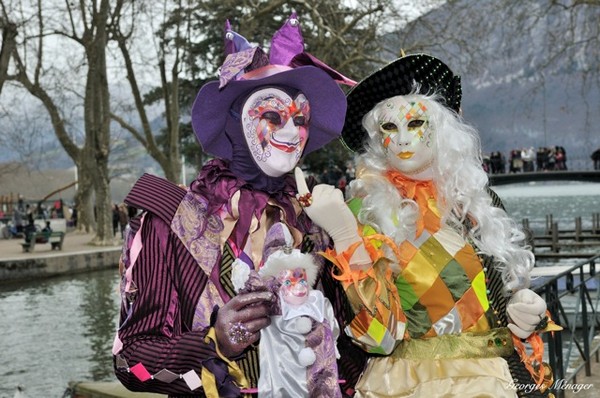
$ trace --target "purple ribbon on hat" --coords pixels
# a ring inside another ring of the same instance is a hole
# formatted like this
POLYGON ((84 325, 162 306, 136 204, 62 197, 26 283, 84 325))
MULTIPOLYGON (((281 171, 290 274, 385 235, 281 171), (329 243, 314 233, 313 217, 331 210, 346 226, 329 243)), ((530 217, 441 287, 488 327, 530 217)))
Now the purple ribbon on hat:
POLYGON ((247 68, 253 70, 260 68, 269 64, 268 58, 260 48, 256 47, 246 49, 240 52, 229 54, 221 68, 219 79, 220 83, 219 88, 223 88, 230 81, 239 79, 244 73, 247 68))

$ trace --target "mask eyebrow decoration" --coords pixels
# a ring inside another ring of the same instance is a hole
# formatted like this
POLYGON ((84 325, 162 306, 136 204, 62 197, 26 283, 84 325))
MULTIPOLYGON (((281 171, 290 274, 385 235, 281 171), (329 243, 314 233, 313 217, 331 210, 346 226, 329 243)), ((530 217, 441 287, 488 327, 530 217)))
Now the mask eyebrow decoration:
POLYGON ((429 125, 428 115, 426 114, 427 108, 422 102, 410 102, 402 104, 396 104, 392 102, 388 102, 385 106, 385 110, 381 116, 379 124, 379 129, 382 135, 382 142, 385 149, 389 146, 394 135, 400 133, 401 129, 412 133, 421 140, 425 140, 425 133, 429 125))
POLYGON ((295 99, 290 109, 290 113, 294 120, 294 124, 297 126, 307 126, 310 119, 310 107, 309 103, 307 99, 304 95, 300 93, 295 99))
POLYGON ((248 110, 248 115, 252 118, 258 118, 265 119, 275 126, 280 127, 286 124, 290 118, 293 118, 295 126, 302 126, 307 125, 310 118, 310 106, 305 96, 301 93, 288 105, 290 99, 283 99, 273 94, 263 98, 259 98, 248 110))
POLYGON ((274 95, 270 95, 259 99, 252 105, 248 111, 248 116, 255 118, 257 117, 266 119, 279 127, 283 119, 282 116, 287 116, 288 112, 288 107, 285 103, 285 100, 274 95))

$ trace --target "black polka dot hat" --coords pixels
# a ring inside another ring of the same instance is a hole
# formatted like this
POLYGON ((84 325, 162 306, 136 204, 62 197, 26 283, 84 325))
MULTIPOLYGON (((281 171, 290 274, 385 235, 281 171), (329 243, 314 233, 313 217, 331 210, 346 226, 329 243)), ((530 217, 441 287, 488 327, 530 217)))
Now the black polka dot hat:
POLYGON ((378 103, 384 99, 400 95, 406 95, 411 93, 415 84, 420 85, 419 94, 439 94, 443 104, 450 109, 458 113, 460 108, 462 93, 460 78, 451 71, 448 66, 438 59, 432 56, 424 54, 412 54, 397 59, 366 77, 351 89, 347 94, 348 107, 342 134, 342 140, 346 147, 355 152, 361 152, 363 148, 363 141, 367 138, 367 133, 362 126, 362 117, 378 103))

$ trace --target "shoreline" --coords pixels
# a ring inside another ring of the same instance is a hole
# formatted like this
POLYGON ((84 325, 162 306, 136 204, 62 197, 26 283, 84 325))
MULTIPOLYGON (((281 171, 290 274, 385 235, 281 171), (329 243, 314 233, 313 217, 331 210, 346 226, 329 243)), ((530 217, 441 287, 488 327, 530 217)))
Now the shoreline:
POLYGON ((32 252, 24 252, 21 245, 24 239, 6 239, 0 240, 0 285, 4 285, 37 279, 104 269, 118 266, 121 250, 121 243, 110 246, 95 246, 89 244, 95 235, 75 232, 68 232, 64 238, 62 250, 52 250, 51 244, 37 244, 32 252))

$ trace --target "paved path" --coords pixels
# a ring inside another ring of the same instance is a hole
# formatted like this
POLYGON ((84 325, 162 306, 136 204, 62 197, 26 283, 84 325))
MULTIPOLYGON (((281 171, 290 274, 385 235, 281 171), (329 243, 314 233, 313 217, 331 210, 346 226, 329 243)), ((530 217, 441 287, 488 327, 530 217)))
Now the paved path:
POLYGON ((23 252, 21 244, 25 239, 0 239, 0 260, 15 259, 41 258, 69 254, 73 254, 85 252, 95 252, 107 250, 113 250, 120 247, 122 243, 117 240, 113 246, 95 246, 90 244, 95 235, 81 232, 72 231, 66 233, 63 243, 62 250, 52 250, 50 244, 36 244, 34 248, 33 252, 23 252))

